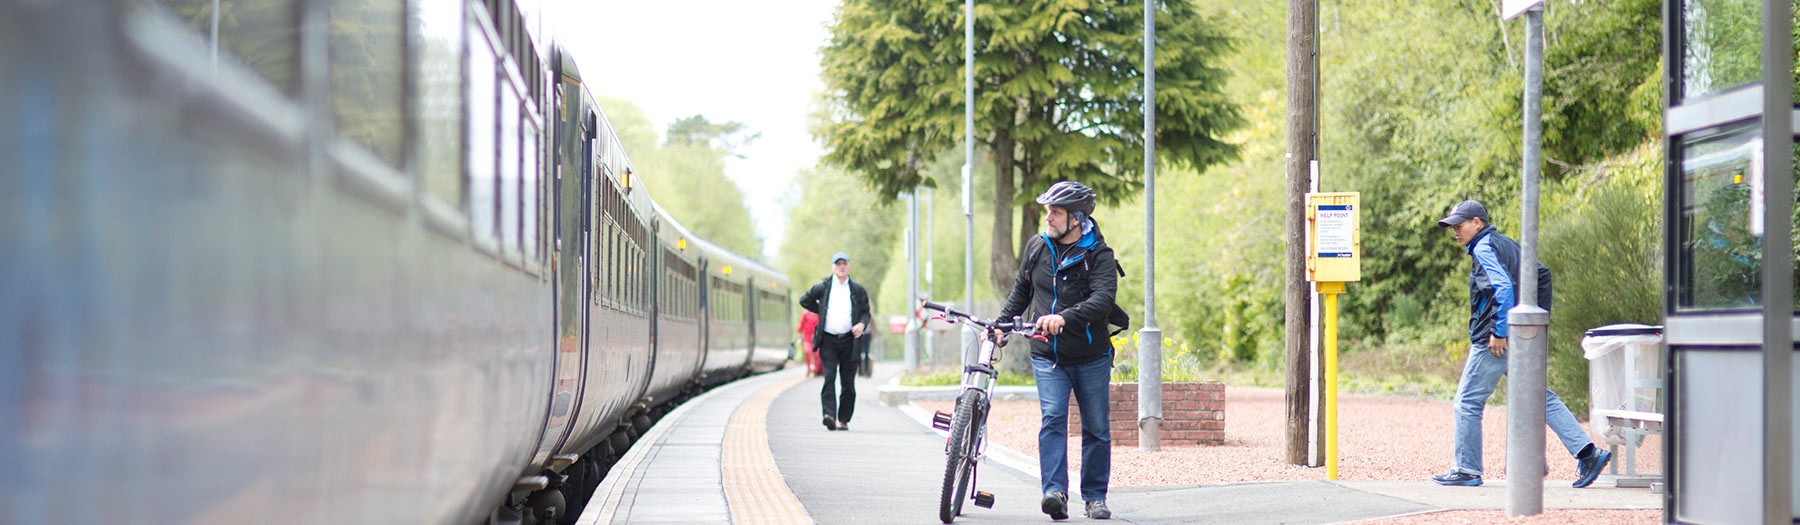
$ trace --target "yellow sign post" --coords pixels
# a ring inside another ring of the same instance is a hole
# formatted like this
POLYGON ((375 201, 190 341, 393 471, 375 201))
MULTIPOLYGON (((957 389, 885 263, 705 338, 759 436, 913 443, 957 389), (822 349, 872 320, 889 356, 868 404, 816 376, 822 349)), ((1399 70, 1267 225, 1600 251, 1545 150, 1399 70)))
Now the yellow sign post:
POLYGON ((1337 480, 1337 296, 1346 292, 1345 282, 1360 281, 1360 215, 1359 192, 1339 193, 1308 193, 1306 214, 1308 231, 1306 269, 1308 280, 1314 282, 1318 293, 1324 294, 1324 373, 1324 378, 1325 461, 1328 479, 1337 480))

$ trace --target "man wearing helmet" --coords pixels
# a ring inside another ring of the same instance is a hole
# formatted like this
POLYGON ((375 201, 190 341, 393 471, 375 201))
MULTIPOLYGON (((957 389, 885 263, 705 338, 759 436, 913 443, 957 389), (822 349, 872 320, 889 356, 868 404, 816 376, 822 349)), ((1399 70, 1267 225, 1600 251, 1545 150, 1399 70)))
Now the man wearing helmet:
POLYGON ((1043 496, 1041 510, 1056 520, 1066 519, 1069 486, 1067 448, 1068 408, 1071 392, 1080 408, 1082 433, 1080 490, 1089 518, 1108 519, 1111 514, 1105 502, 1110 476, 1109 386, 1113 353, 1107 326, 1114 313, 1119 266, 1092 216, 1096 195, 1081 183, 1066 181, 1054 184, 1035 201, 1045 207, 1044 232, 1028 241, 1019 274, 999 316, 1012 317, 1030 311, 1048 341, 1031 340, 1031 356, 1042 416, 1038 446, 1043 496))

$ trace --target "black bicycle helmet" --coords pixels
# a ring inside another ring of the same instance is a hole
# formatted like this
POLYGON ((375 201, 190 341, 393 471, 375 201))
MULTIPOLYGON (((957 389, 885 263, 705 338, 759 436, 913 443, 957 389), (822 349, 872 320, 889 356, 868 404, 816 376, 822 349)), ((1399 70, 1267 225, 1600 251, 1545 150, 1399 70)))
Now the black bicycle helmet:
POLYGON ((1054 184, 1047 190, 1036 198, 1036 202, 1042 205, 1053 205, 1062 207, 1074 213, 1090 216, 1095 206, 1095 193, 1088 187, 1080 183, 1072 181, 1062 181, 1054 184))

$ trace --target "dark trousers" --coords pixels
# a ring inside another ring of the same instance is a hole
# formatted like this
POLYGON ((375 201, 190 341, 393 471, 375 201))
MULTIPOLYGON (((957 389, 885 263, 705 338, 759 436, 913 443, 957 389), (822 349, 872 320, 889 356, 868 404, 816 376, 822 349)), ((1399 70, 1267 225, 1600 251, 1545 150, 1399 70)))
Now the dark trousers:
POLYGON ((854 383, 859 364, 852 335, 847 333, 840 335, 822 333, 818 349, 822 364, 822 376, 824 383, 821 392, 823 414, 848 424, 853 414, 856 395, 854 383), (842 393, 838 393, 835 383, 842 383, 842 393))

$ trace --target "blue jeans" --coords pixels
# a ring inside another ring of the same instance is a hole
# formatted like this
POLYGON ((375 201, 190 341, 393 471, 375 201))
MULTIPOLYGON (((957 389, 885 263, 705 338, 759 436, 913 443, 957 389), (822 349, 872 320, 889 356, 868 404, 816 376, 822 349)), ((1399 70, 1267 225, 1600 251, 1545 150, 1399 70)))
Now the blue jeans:
MULTIPOLYGON (((1451 471, 1482 475, 1482 417, 1485 404, 1495 389, 1499 380, 1507 371, 1506 358, 1493 356, 1486 344, 1472 343, 1469 357, 1459 383, 1455 404, 1454 465, 1451 471)), ((1570 454, 1574 456, 1592 442, 1566 405, 1554 392, 1546 390, 1546 424, 1558 437, 1570 454)))
POLYGON ((1069 397, 1072 391, 1080 409, 1082 432, 1081 496, 1084 501, 1105 501, 1109 482, 1111 453, 1109 390, 1111 358, 1104 358, 1074 366, 1058 366, 1049 359, 1033 355, 1031 359, 1042 416, 1038 445, 1042 490, 1047 493, 1053 491, 1068 492, 1068 462, 1067 439, 1069 397))

